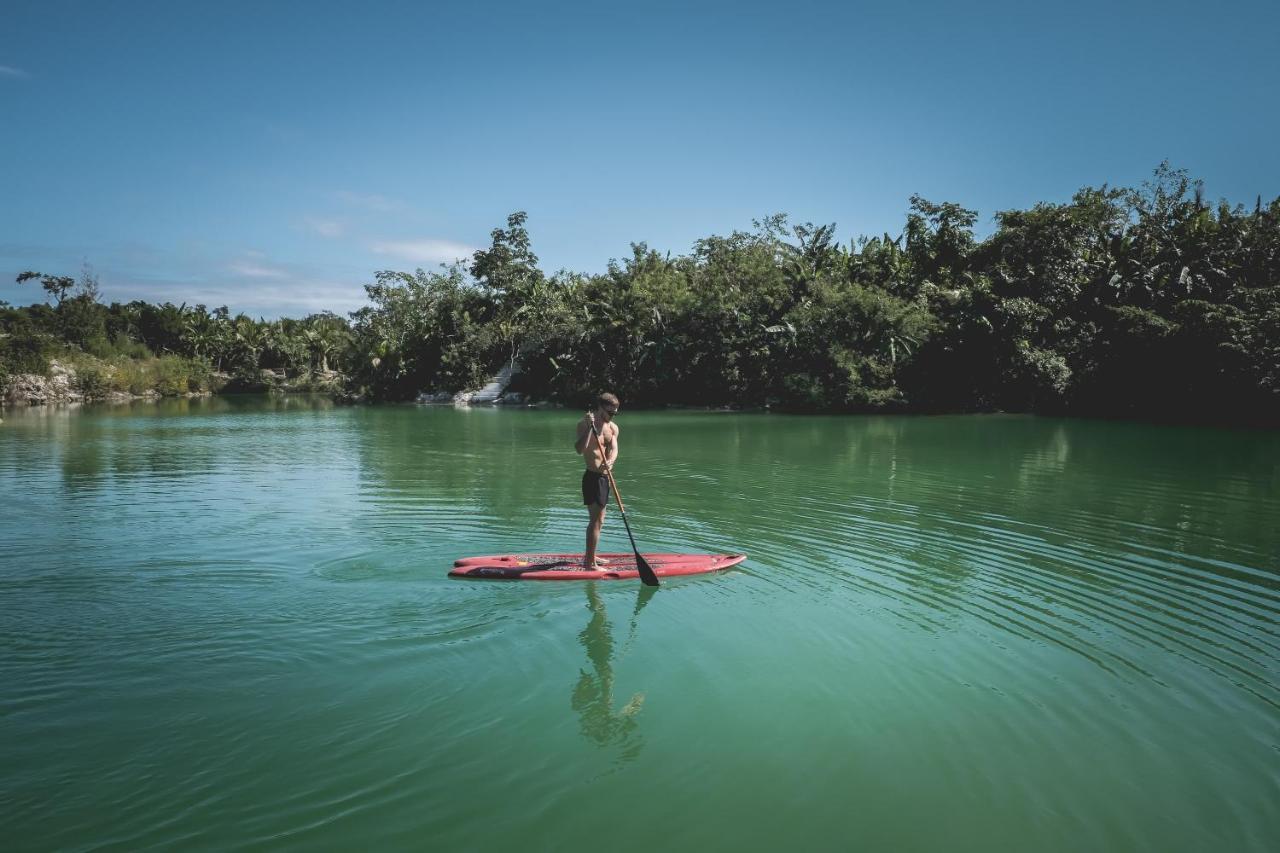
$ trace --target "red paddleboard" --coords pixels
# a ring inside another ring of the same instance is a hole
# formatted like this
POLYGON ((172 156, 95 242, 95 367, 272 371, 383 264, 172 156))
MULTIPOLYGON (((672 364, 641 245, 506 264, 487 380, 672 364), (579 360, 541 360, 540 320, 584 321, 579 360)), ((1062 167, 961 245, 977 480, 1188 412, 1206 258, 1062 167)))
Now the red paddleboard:
MULTIPOLYGON (((604 571, 585 570, 582 553, 574 554, 522 554, 469 557, 456 560, 449 575, 454 578, 512 580, 630 580, 639 578, 635 555, 631 553, 598 554, 599 558, 608 563, 604 571)), ((729 555, 689 554, 643 554, 644 558, 659 578, 709 573, 723 570, 739 564, 747 558, 745 554, 729 555)))

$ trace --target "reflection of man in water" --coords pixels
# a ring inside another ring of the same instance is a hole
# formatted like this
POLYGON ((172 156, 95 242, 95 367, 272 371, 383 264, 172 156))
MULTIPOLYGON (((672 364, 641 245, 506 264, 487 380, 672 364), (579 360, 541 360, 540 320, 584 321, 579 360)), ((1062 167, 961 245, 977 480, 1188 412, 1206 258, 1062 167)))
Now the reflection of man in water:
MULTIPOLYGON (((635 694, 620 711, 614 712, 614 679, 612 667, 614 655, 614 645, 604 605, 593 582, 587 584, 587 597, 592 616, 588 624, 579 636, 595 673, 582 672, 572 695, 572 707, 579 714, 582 734, 602 747, 616 743, 630 744, 637 725, 635 718, 642 706, 644 697, 642 693, 635 694)), ((652 594, 653 588, 642 587, 641 598, 637 604, 634 619, 652 594)), ((640 749, 638 741, 628 752, 632 756, 640 749)))

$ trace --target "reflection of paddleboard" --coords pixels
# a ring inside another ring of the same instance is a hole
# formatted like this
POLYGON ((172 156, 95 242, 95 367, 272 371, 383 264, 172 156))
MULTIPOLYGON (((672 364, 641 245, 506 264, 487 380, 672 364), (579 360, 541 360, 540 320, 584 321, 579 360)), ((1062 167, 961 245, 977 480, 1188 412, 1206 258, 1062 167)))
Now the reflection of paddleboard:
MULTIPOLYGON (((626 580, 638 578, 635 555, 631 553, 599 554, 608 564, 605 571, 588 571, 583 568, 583 553, 573 554, 523 554, 471 557, 458 559, 449 573, 451 577, 472 579, 547 580, 626 580)), ((671 554, 644 554, 644 558, 659 578, 698 574, 720 571, 743 562, 747 555, 671 554)))

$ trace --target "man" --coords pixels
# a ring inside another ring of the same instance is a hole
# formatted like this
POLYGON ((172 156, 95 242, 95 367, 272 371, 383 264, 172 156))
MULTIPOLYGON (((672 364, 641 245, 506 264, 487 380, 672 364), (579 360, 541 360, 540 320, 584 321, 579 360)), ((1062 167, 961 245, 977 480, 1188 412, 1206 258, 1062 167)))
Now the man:
POLYGON ((584 457, 586 468, 582 480, 583 501, 589 512, 589 521, 586 532, 586 551, 583 564, 587 569, 604 571, 607 567, 605 561, 596 557, 596 550, 610 494, 608 473, 618 457, 618 427, 612 422, 620 407, 618 397, 605 391, 597 398, 594 411, 589 411, 578 424, 575 450, 584 457), (593 425, 599 434, 598 440, 592 430, 593 425))

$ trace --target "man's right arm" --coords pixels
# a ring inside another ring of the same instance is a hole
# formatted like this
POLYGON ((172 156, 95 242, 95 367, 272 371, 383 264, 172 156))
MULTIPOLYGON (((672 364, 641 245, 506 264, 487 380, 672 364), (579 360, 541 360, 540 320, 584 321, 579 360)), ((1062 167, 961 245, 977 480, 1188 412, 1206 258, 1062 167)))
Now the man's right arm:
POLYGON ((585 454, 589 441, 590 429, 584 419, 577 422, 577 438, 575 442, 575 451, 580 455, 585 454))

